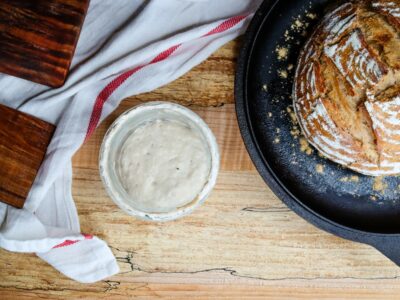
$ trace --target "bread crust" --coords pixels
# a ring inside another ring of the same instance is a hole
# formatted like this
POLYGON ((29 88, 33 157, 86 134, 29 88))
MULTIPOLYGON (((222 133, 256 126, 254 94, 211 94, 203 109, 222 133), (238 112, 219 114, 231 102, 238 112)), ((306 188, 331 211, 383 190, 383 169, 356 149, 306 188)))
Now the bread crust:
POLYGON ((309 142, 327 158, 362 174, 376 176, 400 174, 400 0, 370 0, 366 1, 352 1, 344 4, 325 16, 304 47, 300 55, 296 71, 293 92, 294 109, 302 131, 309 142))

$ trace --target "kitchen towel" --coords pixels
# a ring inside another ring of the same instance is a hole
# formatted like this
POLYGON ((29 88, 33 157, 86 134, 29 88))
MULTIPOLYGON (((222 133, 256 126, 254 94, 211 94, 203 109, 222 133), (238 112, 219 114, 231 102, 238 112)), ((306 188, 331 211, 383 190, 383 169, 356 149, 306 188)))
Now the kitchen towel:
POLYGON ((23 209, 19 210, 0 202, 0 246, 9 251, 34 253, 67 276, 77 281, 87 283, 98 281, 117 273, 119 269, 115 257, 105 242, 94 236, 81 233, 78 216, 71 193, 72 173, 71 158, 104 118, 108 116, 125 97, 147 92, 173 81, 204 60, 218 48, 243 32, 261 0, 92 0, 88 11, 68 78, 64 86, 56 90, 10 76, 0 74, 0 102, 6 105, 33 115, 57 125, 57 129, 48 149, 46 156, 23 209))

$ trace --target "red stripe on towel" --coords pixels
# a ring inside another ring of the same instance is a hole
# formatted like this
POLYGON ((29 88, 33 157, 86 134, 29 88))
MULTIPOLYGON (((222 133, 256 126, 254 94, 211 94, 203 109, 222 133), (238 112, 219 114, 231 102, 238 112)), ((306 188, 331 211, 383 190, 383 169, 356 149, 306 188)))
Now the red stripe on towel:
MULTIPOLYGON (((69 246, 74 244, 82 240, 65 240, 65 241, 53 247, 53 249, 60 248, 67 246, 69 246)), ((91 239, 94 237, 91 235, 85 234, 81 234, 83 235, 85 239, 91 239)))
POLYGON ((203 36, 208 36, 219 33, 223 32, 231 28, 240 22, 248 16, 243 15, 245 16, 236 16, 229 19, 223 22, 218 26, 203 36))
POLYGON ((168 58, 180 45, 176 45, 162 52, 158 55, 149 63, 145 65, 139 66, 120 75, 113 80, 101 91, 96 100, 91 116, 86 136, 85 141, 89 138, 96 128, 100 120, 104 104, 109 98, 115 90, 119 88, 125 81, 140 70, 146 66, 162 61, 168 58))
MULTIPOLYGON (((182 44, 177 45, 173 46, 157 55, 150 63, 143 65, 139 66, 120 75, 114 79, 101 91, 96 99, 91 115, 85 139, 85 141, 89 138, 96 128, 100 120, 104 104, 109 98, 126 80, 146 66, 160 62, 166 59, 172 55, 182 44)), ((241 21, 247 17, 245 16, 235 16, 223 22, 212 30, 207 33, 203 37, 209 36, 215 34, 221 33, 231 28, 237 24, 241 21)))

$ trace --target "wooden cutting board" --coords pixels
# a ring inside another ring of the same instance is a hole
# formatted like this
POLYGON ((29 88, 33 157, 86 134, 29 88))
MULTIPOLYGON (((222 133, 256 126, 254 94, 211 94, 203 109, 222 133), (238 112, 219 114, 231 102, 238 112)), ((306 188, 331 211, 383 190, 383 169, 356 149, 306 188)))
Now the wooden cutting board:
POLYGON ((22 208, 38 172, 55 129, 53 125, 26 114, 2 105, 0 105, 0 201, 11 205, 18 208, 22 208))
POLYGON ((0 71, 11 75, 53 87, 61 87, 65 81, 88 7, 89 0, 0 0, 0 71))

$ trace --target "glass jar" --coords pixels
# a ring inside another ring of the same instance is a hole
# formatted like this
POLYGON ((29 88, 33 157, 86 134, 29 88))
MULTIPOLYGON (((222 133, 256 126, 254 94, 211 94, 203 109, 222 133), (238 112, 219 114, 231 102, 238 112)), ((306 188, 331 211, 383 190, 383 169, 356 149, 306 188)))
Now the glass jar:
POLYGON ((124 211, 130 215, 137 217, 144 220, 155 221, 167 221, 176 219, 189 214, 206 200, 215 185, 220 165, 220 157, 217 143, 214 135, 206 123, 196 114, 190 110, 180 105, 167 102, 156 101, 139 105, 123 113, 110 127, 107 132, 101 145, 99 161, 100 175, 107 191, 112 200, 124 211), (121 152, 122 147, 131 133, 144 124, 157 120, 165 120, 178 121, 185 124, 190 127, 196 129, 201 134, 203 142, 206 144, 211 160, 211 167, 207 181, 203 188, 196 198, 189 203, 172 211, 160 213, 140 210, 135 203, 135 199, 132 199, 125 190, 121 183, 117 169, 117 165, 121 152))

